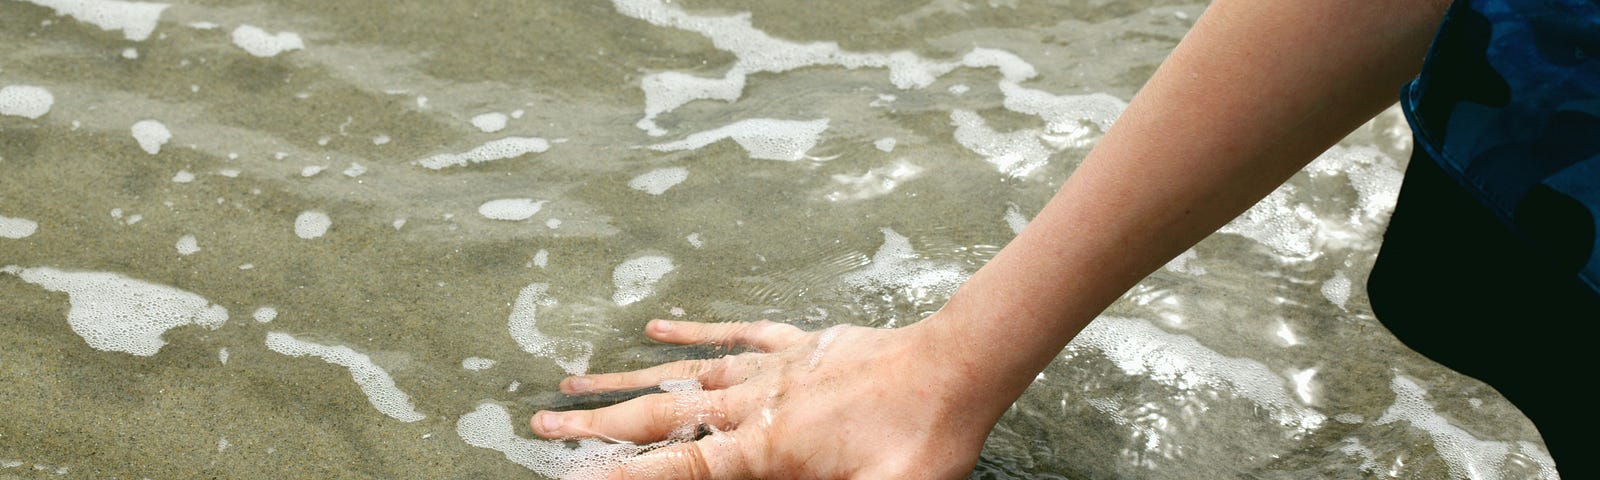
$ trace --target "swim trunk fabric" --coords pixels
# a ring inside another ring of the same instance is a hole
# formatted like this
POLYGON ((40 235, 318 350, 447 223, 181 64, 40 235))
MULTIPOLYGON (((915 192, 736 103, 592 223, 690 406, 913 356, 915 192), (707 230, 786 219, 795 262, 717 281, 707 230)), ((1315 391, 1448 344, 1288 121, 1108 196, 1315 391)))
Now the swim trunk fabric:
POLYGON ((1549 253, 1547 261, 1577 277, 1593 292, 1600 292, 1600 236, 1595 219, 1600 217, 1600 89, 1600 2, 1593 0, 1458 0, 1449 10, 1427 58, 1421 75, 1402 90, 1402 105, 1413 128, 1417 145, 1524 241, 1549 253))
POLYGON ((1535 422, 1563 478, 1600 478, 1597 461, 1584 450, 1595 427, 1588 399, 1565 386, 1587 383, 1595 343, 1584 335, 1600 317, 1600 234, 1595 219, 1600 217, 1600 57, 1600 0, 1457 0, 1449 9, 1418 78, 1402 89, 1401 104, 1414 131, 1415 148, 1380 252, 1367 286, 1375 316, 1407 346, 1449 367, 1493 386, 1535 422))

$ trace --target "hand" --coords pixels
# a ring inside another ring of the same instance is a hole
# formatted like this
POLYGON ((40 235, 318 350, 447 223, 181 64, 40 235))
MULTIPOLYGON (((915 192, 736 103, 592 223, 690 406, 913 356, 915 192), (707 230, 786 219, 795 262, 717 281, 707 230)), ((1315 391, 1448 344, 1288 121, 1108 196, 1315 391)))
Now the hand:
POLYGON ((705 360, 685 360, 630 372, 571 377, 560 382, 561 392, 576 395, 655 387, 666 381, 696 379, 705 391, 650 394, 594 411, 540 412, 531 418, 533 432, 547 438, 593 437, 641 443, 694 434, 702 424, 713 433, 695 441, 671 445, 634 458, 608 477, 612 479, 730 479, 963 478, 971 473, 988 432, 1014 398, 995 398, 994 392, 974 391, 950 348, 922 324, 891 330, 840 325, 820 332, 806 332, 789 325, 768 322, 716 324, 654 320, 645 328, 649 338, 668 343, 751 348, 752 352, 705 360))

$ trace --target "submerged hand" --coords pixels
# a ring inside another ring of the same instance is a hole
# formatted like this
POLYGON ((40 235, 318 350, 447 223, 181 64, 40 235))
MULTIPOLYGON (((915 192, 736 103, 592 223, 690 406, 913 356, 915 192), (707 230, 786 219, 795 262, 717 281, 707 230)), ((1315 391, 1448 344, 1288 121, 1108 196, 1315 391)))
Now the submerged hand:
POLYGON ((692 435, 702 424, 713 433, 696 441, 671 445, 631 459, 610 479, 726 479, 963 478, 971 472, 987 434, 1012 399, 973 391, 963 369, 923 324, 891 330, 843 326, 808 333, 792 326, 770 322, 715 324, 654 320, 646 327, 647 336, 666 343, 748 347, 755 351, 712 359, 680 361, 635 371, 567 378, 559 387, 566 394, 586 394, 654 387, 673 380, 696 379, 705 390, 680 391, 669 382, 667 392, 642 396, 613 406, 587 411, 539 412, 530 420, 534 433, 549 438, 594 437, 642 443, 692 435))

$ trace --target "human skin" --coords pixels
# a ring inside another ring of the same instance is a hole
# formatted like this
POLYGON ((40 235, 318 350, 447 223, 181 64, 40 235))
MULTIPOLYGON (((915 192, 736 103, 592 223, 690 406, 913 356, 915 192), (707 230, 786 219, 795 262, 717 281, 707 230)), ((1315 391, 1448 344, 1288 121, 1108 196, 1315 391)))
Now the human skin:
POLYGON ((671 379, 697 378, 707 390, 702 400, 687 406, 671 394, 652 394, 594 411, 539 412, 530 420, 534 433, 547 438, 601 437, 638 442, 661 440, 682 424, 706 423, 715 433, 639 456, 611 475, 612 479, 965 478, 975 465, 984 440, 1001 415, 1072 338, 1128 288, 1249 207, 1361 123, 1394 102, 1400 87, 1418 73, 1430 40, 1449 2, 1442 0, 1334 0, 1295 2, 1216 0, 1049 203, 1023 231, 957 290, 940 311, 912 325, 892 330, 842 326, 825 334, 767 322, 723 324, 652 321, 644 333, 659 342, 749 347, 753 352, 708 360, 683 361, 631 372, 567 378, 561 391, 574 395, 651 387, 671 379))

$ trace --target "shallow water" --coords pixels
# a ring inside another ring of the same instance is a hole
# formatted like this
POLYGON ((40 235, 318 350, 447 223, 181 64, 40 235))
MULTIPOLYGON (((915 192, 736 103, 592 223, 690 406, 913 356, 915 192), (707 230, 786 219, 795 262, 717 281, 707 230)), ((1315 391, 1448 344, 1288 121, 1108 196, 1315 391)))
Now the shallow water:
MULTIPOLYGON (((567 447, 483 433, 500 428, 531 439, 525 419, 537 409, 595 405, 553 389, 566 371, 614 371, 712 352, 650 344, 638 332, 650 317, 729 321, 771 318, 816 330, 838 322, 897 327, 930 313, 1039 209, 1205 6, 1157 1, 990 2, 480 2, 462 9, 439 2, 183 2, 160 9, 119 3, 0 0, 0 89, 0 160, 0 453, 0 477, 470 478, 555 476, 565 464, 518 455, 567 447)), ((975 478, 1554 478, 1532 425, 1492 389, 1407 351, 1372 318, 1362 289, 1408 153, 1410 135, 1392 110, 1359 130, 1244 216, 1136 287, 1062 353, 992 433, 975 478)))

